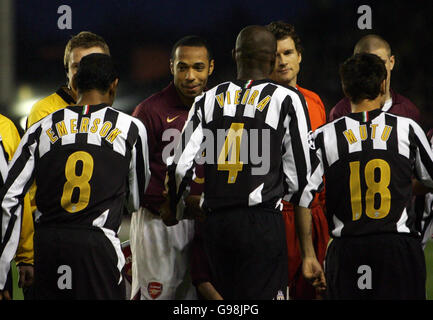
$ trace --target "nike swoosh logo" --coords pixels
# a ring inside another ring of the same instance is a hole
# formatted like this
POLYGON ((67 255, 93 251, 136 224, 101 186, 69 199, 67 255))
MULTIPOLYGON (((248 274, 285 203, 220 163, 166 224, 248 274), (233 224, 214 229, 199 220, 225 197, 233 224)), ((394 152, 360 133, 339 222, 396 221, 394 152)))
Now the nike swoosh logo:
POLYGON ((171 118, 167 117, 166 119, 167 123, 170 123, 177 119, 179 116, 180 115, 177 116, 173 118, 171 118))

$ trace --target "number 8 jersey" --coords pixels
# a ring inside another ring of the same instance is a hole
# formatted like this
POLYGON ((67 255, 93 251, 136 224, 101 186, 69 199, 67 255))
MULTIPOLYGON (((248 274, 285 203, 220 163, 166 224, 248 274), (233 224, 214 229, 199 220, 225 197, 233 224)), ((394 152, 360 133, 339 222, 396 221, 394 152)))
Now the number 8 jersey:
POLYGON ((383 233, 409 233, 419 237, 421 229, 421 216, 416 216, 412 206, 412 180, 413 176, 429 187, 433 187, 433 154, 425 134, 417 123, 408 118, 393 115, 377 109, 369 112, 352 113, 321 127, 314 132, 310 145, 314 146, 319 161, 313 168, 308 189, 313 190, 319 188, 322 176, 325 175, 327 217, 331 236, 336 237, 383 233))
POLYGON ((1 259, 5 253, 12 258, 19 239, 19 226, 15 222, 21 213, 23 198, 34 179, 37 185, 36 199, 37 209, 35 215, 36 224, 45 225, 50 224, 100 228, 118 232, 125 204, 129 204, 131 210, 138 210, 141 196, 142 198, 150 177, 146 129, 141 121, 115 109, 105 104, 90 106, 71 106, 48 115, 28 129, 21 142, 10 165, 9 177, 0 193, 0 200, 3 209, 1 259))

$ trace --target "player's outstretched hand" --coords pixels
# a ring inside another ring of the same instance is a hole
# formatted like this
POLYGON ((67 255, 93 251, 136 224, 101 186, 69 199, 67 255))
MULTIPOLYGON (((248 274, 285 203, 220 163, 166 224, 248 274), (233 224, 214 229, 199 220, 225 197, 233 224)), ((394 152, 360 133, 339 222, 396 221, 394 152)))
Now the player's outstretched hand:
POLYGON ((12 300, 10 294, 8 290, 0 290, 0 300, 12 300))
POLYGON ((19 279, 18 284, 19 288, 24 288, 29 287, 33 284, 34 274, 34 267, 31 265, 20 265, 18 266, 19 274, 19 279))
POLYGON ((316 258, 306 258, 303 260, 302 271, 305 279, 307 279, 316 289, 320 294, 326 290, 326 282, 323 270, 320 264, 317 260, 316 258))

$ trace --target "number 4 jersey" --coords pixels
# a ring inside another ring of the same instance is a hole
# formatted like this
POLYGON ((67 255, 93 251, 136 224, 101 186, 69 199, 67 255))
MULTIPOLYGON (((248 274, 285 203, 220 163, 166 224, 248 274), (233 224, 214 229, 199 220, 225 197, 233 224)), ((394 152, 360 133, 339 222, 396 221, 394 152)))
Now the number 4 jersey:
POLYGON ((48 115, 28 129, 21 142, 10 165, 9 175, 0 194, 0 199, 3 211, 2 224, 1 262, 13 258, 19 238, 20 226, 16 221, 20 221, 23 198, 34 179, 37 185, 36 201, 37 209, 35 216, 36 223, 41 225, 76 226, 88 228, 97 227, 116 234, 120 226, 125 204, 129 204, 131 210, 138 210, 140 201, 150 178, 146 129, 141 121, 104 104, 87 106, 71 106, 48 115))
POLYGON ((396 232, 420 236, 422 216, 416 216, 412 206, 412 180, 414 176, 427 186, 433 187, 433 154, 426 136, 418 124, 411 119, 386 113, 378 109, 367 112, 353 113, 325 125, 315 131, 310 144, 316 151, 319 162, 314 166, 309 184, 309 190, 317 188, 325 174, 327 218, 331 235, 335 237, 396 232))
POLYGON ((174 157, 169 159, 169 189, 172 206, 177 205, 178 219, 182 214, 183 202, 181 198, 188 194, 188 185, 193 175, 193 161, 197 154, 202 156, 196 162, 203 161, 205 170, 205 185, 204 206, 211 210, 259 205, 277 208, 282 198, 307 208, 313 199, 310 194, 303 194, 311 171, 310 152, 307 139, 310 128, 308 112, 304 98, 297 90, 287 88, 266 80, 238 80, 220 84, 197 98, 190 112, 174 157))

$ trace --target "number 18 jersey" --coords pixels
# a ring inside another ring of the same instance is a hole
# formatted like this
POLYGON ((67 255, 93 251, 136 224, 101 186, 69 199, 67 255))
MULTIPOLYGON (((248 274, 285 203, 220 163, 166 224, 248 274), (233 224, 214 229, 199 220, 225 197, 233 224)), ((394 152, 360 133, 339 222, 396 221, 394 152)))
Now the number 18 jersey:
POLYGON ((412 196, 412 180, 413 176, 429 187, 433 187, 433 154, 425 134, 417 123, 411 119, 390 114, 377 109, 367 112, 353 113, 325 125, 315 131, 310 144, 315 149, 319 162, 314 166, 309 184, 309 190, 317 188, 321 182, 321 176, 325 174, 327 217, 331 236, 338 237, 385 233, 404 233, 419 236, 421 229, 421 216, 416 216, 411 204, 412 196))

